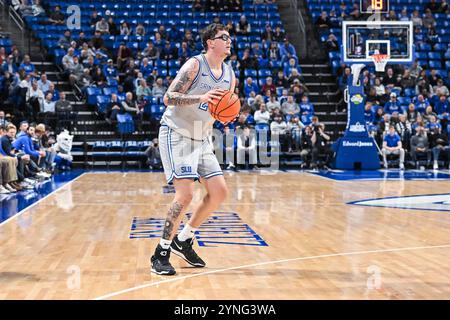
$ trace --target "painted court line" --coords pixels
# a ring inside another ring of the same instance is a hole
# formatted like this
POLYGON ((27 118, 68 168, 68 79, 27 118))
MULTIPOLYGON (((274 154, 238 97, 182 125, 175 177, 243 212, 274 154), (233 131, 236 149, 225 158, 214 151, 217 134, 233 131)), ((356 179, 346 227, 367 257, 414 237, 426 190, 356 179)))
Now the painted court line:
POLYGON ((450 248, 450 243, 445 245, 414 247, 410 247, 387 249, 372 250, 330 254, 295 258, 258 263, 222 269, 209 271, 202 273, 171 278, 130 288, 115 292, 95 298, 94 300, 103 300, 126 293, 150 287, 157 286, 161 284, 173 282, 201 276, 209 275, 228 271, 232 270, 236 270, 267 265, 274 264, 297 261, 309 260, 332 257, 345 256, 359 255, 375 253, 384 253, 404 251, 408 251, 426 249, 446 248, 450 248))
POLYGON ((59 188, 54 190, 50 193, 36 202, 25 208, 16 214, 7 219, 1 223, 0 222, 0 227, 13 220, 34 207, 52 195, 61 190, 62 190, 86 174, 87 173, 82 173, 77 177, 63 185, 63 186, 59 188))

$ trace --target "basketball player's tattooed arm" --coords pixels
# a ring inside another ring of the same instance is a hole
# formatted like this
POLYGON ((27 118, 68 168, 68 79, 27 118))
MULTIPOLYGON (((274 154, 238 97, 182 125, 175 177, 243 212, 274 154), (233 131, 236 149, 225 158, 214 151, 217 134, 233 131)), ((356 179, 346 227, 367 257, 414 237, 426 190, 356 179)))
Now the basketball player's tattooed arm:
POLYGON ((171 238, 173 231, 175 221, 177 220, 180 215, 183 208, 183 207, 184 206, 176 201, 170 206, 168 214, 163 231, 163 235, 162 238, 166 240, 171 240, 171 238))
POLYGON ((212 101, 213 98, 220 98, 220 90, 212 90, 203 95, 194 95, 186 94, 193 82, 199 71, 200 66, 198 60, 194 58, 191 58, 183 65, 176 77, 172 82, 166 93, 164 97, 164 102, 168 107, 169 105, 182 107, 183 106, 212 101))

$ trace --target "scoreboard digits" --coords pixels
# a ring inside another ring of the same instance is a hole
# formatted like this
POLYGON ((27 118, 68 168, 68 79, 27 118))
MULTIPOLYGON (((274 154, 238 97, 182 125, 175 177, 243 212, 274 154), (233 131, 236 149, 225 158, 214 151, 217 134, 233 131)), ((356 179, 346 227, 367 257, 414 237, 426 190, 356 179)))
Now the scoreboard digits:
POLYGON ((373 12, 387 13, 389 10, 389 0, 361 0, 360 9, 361 13, 375 13, 373 12))

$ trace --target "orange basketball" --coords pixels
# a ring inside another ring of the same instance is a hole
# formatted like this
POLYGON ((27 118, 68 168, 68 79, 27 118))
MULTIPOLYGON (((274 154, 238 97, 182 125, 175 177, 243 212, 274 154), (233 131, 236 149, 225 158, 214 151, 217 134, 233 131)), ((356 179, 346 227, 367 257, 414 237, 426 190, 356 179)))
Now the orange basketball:
POLYGON ((211 114, 215 119, 223 123, 227 122, 232 121, 238 116, 240 111, 241 105, 239 98, 237 95, 230 91, 226 91, 223 96, 219 99, 214 101, 214 103, 208 103, 208 107, 211 114))

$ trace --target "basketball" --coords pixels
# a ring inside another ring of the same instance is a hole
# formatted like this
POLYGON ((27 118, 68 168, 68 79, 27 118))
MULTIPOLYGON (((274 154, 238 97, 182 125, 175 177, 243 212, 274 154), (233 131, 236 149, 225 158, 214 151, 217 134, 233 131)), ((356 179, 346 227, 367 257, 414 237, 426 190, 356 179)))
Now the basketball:
POLYGON ((223 95, 219 100, 214 101, 214 103, 208 103, 209 110, 212 116, 217 120, 223 123, 227 122, 232 121, 238 116, 240 111, 241 105, 239 98, 237 95, 230 91, 226 91, 223 95))

